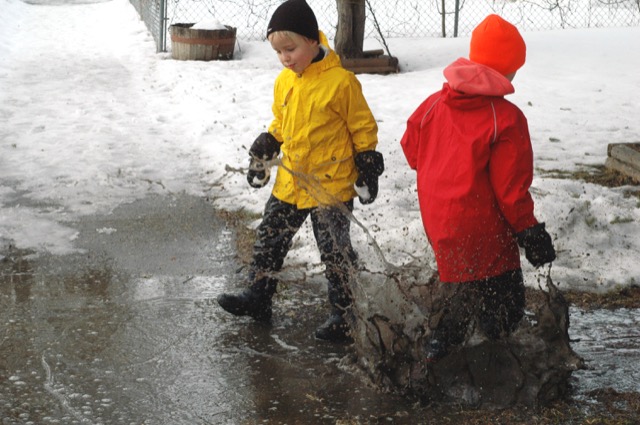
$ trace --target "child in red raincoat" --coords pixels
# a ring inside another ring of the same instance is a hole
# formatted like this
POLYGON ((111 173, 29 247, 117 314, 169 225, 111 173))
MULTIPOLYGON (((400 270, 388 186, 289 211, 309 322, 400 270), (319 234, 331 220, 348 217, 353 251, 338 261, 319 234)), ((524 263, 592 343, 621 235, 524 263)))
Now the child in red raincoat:
POLYGON ((451 347, 463 343, 472 319, 491 340, 510 333, 524 315, 525 295, 518 245, 524 248, 526 257, 536 268, 555 259, 555 249, 543 223, 539 223, 534 215, 534 204, 529 191, 533 176, 533 156, 527 121, 521 110, 503 97, 515 91, 511 82, 516 72, 525 62, 526 46, 517 28, 497 15, 490 15, 473 30, 471 41, 469 59, 460 58, 443 70, 446 81, 441 90, 428 97, 410 117, 401 144, 410 167, 417 171, 417 188, 423 224, 429 241, 434 251, 442 288, 445 294, 444 313, 432 327, 432 333, 426 345, 427 361, 436 361, 446 355, 451 347))

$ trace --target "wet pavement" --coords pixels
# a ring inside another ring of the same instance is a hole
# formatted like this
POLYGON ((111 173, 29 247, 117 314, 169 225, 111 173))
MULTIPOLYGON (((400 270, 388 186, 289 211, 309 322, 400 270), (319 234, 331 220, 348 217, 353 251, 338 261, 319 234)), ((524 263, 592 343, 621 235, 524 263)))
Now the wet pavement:
MULTIPOLYGON (((67 256, 51 256, 5 249, 0 264, 0 424, 246 424, 425 423, 425 411, 399 396, 377 393, 358 372, 348 365, 349 347, 318 342, 311 335, 326 315, 325 287, 321 276, 301 284, 287 281, 289 288, 278 295, 272 324, 266 325, 231 316, 220 309, 214 299, 222 292, 242 287, 234 247, 234 235, 205 199, 179 195, 150 197, 118 208, 107 216, 91 216, 67 225, 79 230, 75 245, 84 251, 67 256)), ((597 388, 612 387, 620 391, 640 392, 640 311, 630 310, 583 312, 573 309, 571 331, 576 351, 587 359, 591 369, 577 373, 574 382, 578 394, 597 388)))
POLYGON ((72 225, 80 231, 75 244, 87 252, 60 257, 37 255, 14 251, 1 262, 0 299, 0 424, 163 424, 284 423, 334 423, 336 418, 369 416, 368 409, 375 409, 375 415, 402 410, 402 400, 380 396, 338 365, 349 349, 313 340, 312 332, 325 316, 325 291, 321 278, 300 288, 292 287, 277 304, 272 325, 259 325, 248 319, 232 317, 218 307, 214 300, 221 291, 240 288, 232 233, 205 200, 186 196, 172 197, 155 196, 116 209, 110 216, 90 217, 72 225))

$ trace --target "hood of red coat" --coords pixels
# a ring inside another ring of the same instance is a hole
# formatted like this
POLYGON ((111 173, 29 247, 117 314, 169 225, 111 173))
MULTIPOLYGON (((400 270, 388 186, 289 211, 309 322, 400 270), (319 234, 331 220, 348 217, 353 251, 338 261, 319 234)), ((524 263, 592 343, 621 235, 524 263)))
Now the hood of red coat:
POLYGON ((443 73, 451 89, 464 94, 469 95, 502 96, 513 93, 515 91, 514 87, 508 79, 497 71, 487 66, 475 63, 465 58, 459 58, 443 70, 443 73))

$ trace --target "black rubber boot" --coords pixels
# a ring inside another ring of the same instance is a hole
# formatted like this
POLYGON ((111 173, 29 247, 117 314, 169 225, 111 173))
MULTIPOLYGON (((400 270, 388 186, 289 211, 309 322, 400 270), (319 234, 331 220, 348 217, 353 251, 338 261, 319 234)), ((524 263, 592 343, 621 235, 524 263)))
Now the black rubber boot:
POLYGON ((270 278, 264 278, 239 293, 235 294, 222 293, 217 300, 219 305, 228 312, 237 316, 249 316, 258 321, 270 321, 272 314, 272 298, 277 284, 277 280, 270 278))
POLYGON ((350 342, 352 339, 349 334, 349 326, 343 316, 342 312, 334 311, 329 317, 315 332, 315 337, 318 339, 331 342, 350 342))

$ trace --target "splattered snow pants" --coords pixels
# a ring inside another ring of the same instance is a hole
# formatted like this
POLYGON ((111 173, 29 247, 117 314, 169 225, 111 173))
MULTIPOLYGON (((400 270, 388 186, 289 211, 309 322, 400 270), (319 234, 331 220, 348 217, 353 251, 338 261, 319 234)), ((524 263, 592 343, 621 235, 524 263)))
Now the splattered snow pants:
MULTIPOLYGON (((348 279, 354 268, 357 256, 352 247, 350 236, 350 222, 348 217, 340 211, 341 207, 353 211, 353 199, 336 207, 320 207, 305 209, 299 209, 294 205, 280 201, 272 195, 265 206, 263 219, 257 230, 257 239, 254 245, 251 273, 255 276, 267 275, 271 272, 280 270, 292 243, 294 237, 308 216, 311 216, 313 233, 321 255, 321 260, 326 267, 325 274, 328 281, 328 294, 330 303, 334 308, 343 309, 352 303, 347 286, 348 279)), ((275 290, 274 279, 257 279, 254 284, 272 295, 275 290), (263 288, 264 285, 272 285, 272 288, 263 288)))
POLYGON ((522 270, 518 269, 498 276, 476 281, 461 283, 438 283, 439 287, 434 291, 437 295, 437 300, 434 299, 433 309, 436 313, 430 320, 429 326, 432 330, 432 339, 437 339, 452 345, 460 345, 468 334, 470 324, 474 321, 488 338, 494 340, 507 335, 513 331, 524 314, 525 302, 525 291, 522 270))

